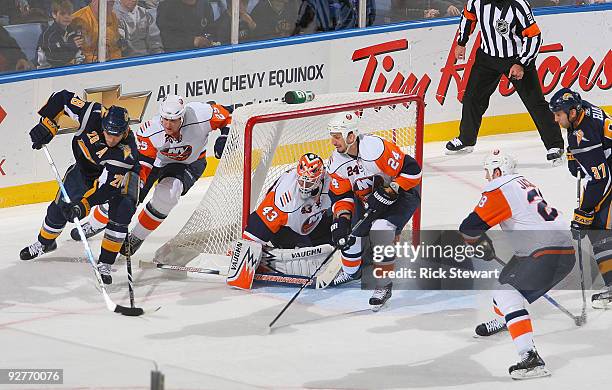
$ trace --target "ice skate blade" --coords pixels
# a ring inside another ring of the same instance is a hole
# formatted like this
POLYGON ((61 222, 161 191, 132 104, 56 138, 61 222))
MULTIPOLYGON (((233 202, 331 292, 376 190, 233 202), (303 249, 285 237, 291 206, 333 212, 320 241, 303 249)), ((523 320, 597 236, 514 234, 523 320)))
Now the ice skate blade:
POLYGON ((384 303, 379 305, 370 305, 370 310, 371 308, 372 312, 376 312, 375 313, 379 311, 387 306, 387 302, 384 303))
POLYGON ((488 336, 482 336, 477 334, 473 334, 472 337, 475 339, 494 339, 501 338, 501 336, 506 336, 507 330, 503 330, 488 336))
POLYGON ((592 307, 593 309, 602 310, 607 310, 612 309, 612 302, 608 301, 607 302, 603 300, 595 300, 597 301, 592 301, 592 307))
POLYGON ((473 146, 467 146, 460 150, 453 151, 446 149, 445 150, 445 154, 448 155, 455 155, 468 154, 473 152, 474 148, 473 146))
POLYGON ((538 367, 528 370, 520 369, 522 370, 516 370, 510 374, 513 380, 518 380, 534 379, 537 378, 551 376, 552 373, 545 367, 538 367))

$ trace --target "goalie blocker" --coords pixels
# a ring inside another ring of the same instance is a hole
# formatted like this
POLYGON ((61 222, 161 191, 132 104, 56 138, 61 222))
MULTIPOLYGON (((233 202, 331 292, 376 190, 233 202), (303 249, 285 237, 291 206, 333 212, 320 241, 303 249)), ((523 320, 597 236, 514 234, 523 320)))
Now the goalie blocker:
MULTIPOLYGON (((248 240, 239 240, 235 243, 232 253, 227 279, 227 285, 242 289, 251 289, 254 280, 265 284, 293 286, 302 285, 315 271, 333 250, 331 245, 324 245, 291 249, 278 249, 274 248, 264 249, 261 243, 248 240)), ((325 267, 312 279, 308 287, 320 289, 328 286, 341 269, 340 254, 329 260, 325 267)))

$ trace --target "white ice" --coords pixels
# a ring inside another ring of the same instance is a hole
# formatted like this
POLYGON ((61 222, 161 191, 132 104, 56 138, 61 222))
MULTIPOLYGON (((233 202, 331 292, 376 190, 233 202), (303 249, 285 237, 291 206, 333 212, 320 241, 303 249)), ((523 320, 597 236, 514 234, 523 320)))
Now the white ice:
MULTIPOLYGON (((68 227, 58 241, 60 249, 32 262, 19 261, 18 250, 34 241, 46 209, 45 203, 0 210, 0 251, 4 257, 0 265, 0 368, 63 368, 64 385, 57 388, 148 389, 150 371, 157 366, 165 375, 167 389, 240 389, 247 388, 288 389, 308 388, 373 389, 407 388, 416 389, 598 389, 609 388, 612 353, 612 311, 588 310, 589 322, 579 329, 572 321, 542 299, 530 306, 538 350, 553 373, 553 377, 517 383, 511 380, 506 369, 518 359, 508 333, 488 339, 472 339, 474 325, 491 318, 489 292, 395 291, 388 308, 373 314, 366 304, 371 292, 359 290, 357 283, 343 288, 304 292, 269 334, 267 325, 294 293, 294 288, 258 288, 249 292, 230 290, 219 278, 186 278, 167 271, 137 269, 138 259, 150 260, 157 248, 175 234, 195 208, 209 181, 201 180, 133 258, 137 304, 146 307, 163 306, 157 313, 133 319, 108 312, 94 284, 89 264, 85 264, 81 244, 70 240, 68 227)), ((549 204, 565 212, 566 220, 575 206, 575 181, 564 167, 552 168, 545 159, 545 151, 536 132, 481 138, 474 154, 459 156, 443 156, 443 143, 425 144, 422 228, 455 228, 478 201, 484 181, 482 163, 486 152, 500 146, 519 158, 518 170, 539 186, 549 204)), ((125 262, 116 263, 111 294, 115 301, 128 305, 125 262)), ((576 314, 581 308, 580 292, 566 291, 551 294, 576 314)), ((0 388, 50 388, 36 385, 4 386, 0 388)), ((90 240, 97 255, 101 237, 90 240)))

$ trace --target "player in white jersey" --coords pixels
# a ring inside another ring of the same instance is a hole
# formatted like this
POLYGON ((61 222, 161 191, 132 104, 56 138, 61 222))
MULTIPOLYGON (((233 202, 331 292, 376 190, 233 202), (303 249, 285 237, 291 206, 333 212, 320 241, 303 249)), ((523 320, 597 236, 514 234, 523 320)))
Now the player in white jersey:
MULTIPOLYGON (((140 201, 144 199, 154 183, 158 181, 151 199, 141 211, 138 217, 138 222, 126 240, 126 244, 121 249, 122 255, 132 254, 141 246, 146 237, 158 227, 178 203, 180 197, 186 194, 205 170, 206 164, 208 135, 211 131, 220 130, 221 134, 215 145, 215 157, 220 158, 229 129, 231 117, 227 109, 221 105, 197 102, 186 103, 182 97, 175 95, 167 95, 160 103, 158 115, 140 125, 136 133, 141 164, 140 177, 144 186, 140 194, 140 201)), ((93 218, 84 226, 89 236, 94 235, 103 228, 108 218, 105 206, 93 211, 93 218)), ((72 237, 78 239, 78 233, 72 237)))
MULTIPOLYGON (((330 159, 329 172, 331 177, 330 192, 334 221, 332 225, 332 241, 341 248, 343 270, 334 281, 334 284, 360 278, 362 257, 362 237, 369 235, 372 246, 392 244, 420 205, 420 196, 418 188, 421 181, 421 168, 415 159, 401 151, 397 145, 377 136, 359 134, 359 117, 357 113, 348 112, 335 115, 328 125, 332 144, 335 148, 330 159), (363 217, 367 208, 369 218, 351 235, 352 226, 363 217)), ((376 278, 376 289, 369 303, 376 311, 390 298, 392 285, 388 278, 376 278)), ((395 257, 387 257, 379 262, 374 261, 375 271, 393 270, 395 257)))
POLYGON ((486 160, 484 166, 488 183, 483 192, 480 200, 475 208, 462 223, 459 229, 468 243, 481 246, 482 260, 492 260, 496 257, 491 241, 484 233, 498 223, 504 232, 504 236, 509 238, 515 254, 500 273, 499 283, 513 287, 493 292, 494 311, 504 319, 496 319, 480 325, 476 329, 476 333, 481 336, 488 336, 501 330, 508 329, 520 357, 520 361, 509 368, 510 375, 515 379, 523 379, 551 375, 534 346, 532 326, 529 314, 525 307, 525 300, 532 303, 556 285, 570 273, 575 263, 575 256, 570 234, 564 221, 560 218, 557 210, 546 203, 537 187, 521 175, 515 173, 515 160, 510 156, 502 153, 495 149, 486 160))
MULTIPOLYGON (((255 211, 250 214, 243 236, 237 245, 253 247, 253 251, 261 252, 263 246, 263 253, 261 263, 250 265, 246 263, 236 266, 227 281, 230 286, 246 289, 250 288, 254 277, 253 270, 260 274, 288 275, 292 278, 296 276, 310 276, 332 250, 330 230, 331 220, 330 208, 331 204, 328 193, 329 185, 329 178, 326 174, 323 159, 314 153, 307 153, 300 157, 296 167, 282 174, 271 187, 255 211)), ((286 283, 287 278, 258 278, 258 279, 286 283)), ((339 260, 337 266, 332 278, 336 275, 339 269, 339 260)), ((325 268, 324 272, 330 273, 330 269, 325 268)), ((297 282, 303 279, 295 278, 297 282)))

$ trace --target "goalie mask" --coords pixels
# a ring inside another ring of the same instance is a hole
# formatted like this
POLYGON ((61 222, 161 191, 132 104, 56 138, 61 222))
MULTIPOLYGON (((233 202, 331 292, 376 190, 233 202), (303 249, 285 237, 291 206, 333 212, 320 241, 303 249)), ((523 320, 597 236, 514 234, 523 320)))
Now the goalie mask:
POLYGON ((491 153, 486 159, 484 163, 484 168, 492 180, 495 169, 499 169, 501 176, 510 175, 516 173, 516 162, 513 157, 500 151, 499 149, 494 149, 491 153))
POLYGON ((319 192, 321 188, 323 179, 325 172, 324 162, 319 156, 313 153, 307 153, 300 157, 297 166, 297 179, 300 195, 305 199, 311 196, 316 196, 319 192))

